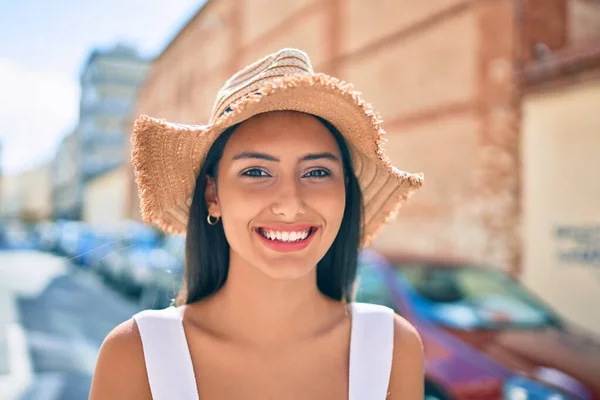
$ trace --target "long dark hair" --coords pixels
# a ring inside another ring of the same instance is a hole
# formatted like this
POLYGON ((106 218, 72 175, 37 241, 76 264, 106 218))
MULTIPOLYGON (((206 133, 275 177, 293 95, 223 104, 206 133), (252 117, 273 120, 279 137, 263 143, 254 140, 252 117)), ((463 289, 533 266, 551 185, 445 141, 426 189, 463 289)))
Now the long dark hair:
MULTIPOLYGON (((185 248, 185 270, 182 288, 177 299, 177 305, 193 303, 217 292, 225 284, 228 274, 230 249, 221 223, 211 226, 207 221, 208 210, 205 198, 205 189, 208 177, 217 182, 218 165, 222 157, 225 146, 239 124, 229 128, 220 135, 209 150, 197 179, 190 209, 185 248)), ((353 293, 352 288, 355 280, 361 235, 363 212, 362 192, 352 166, 351 154, 343 137, 333 125, 320 117, 315 116, 332 134, 340 148, 346 183, 345 211, 339 231, 333 243, 323 258, 317 264, 317 284, 320 291, 325 295, 333 299, 348 302, 352 300, 353 293)))

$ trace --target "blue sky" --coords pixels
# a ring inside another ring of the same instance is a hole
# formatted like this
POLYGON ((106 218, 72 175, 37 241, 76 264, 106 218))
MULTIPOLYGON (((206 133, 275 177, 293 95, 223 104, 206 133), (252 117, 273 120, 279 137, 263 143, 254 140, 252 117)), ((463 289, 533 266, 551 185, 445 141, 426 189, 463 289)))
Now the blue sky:
POLYGON ((2 172, 13 173, 27 169, 51 159, 61 139, 73 129, 77 122, 79 95, 79 73, 90 52, 95 48, 112 48, 118 41, 135 45, 143 55, 154 56, 160 53, 178 31, 201 6, 204 0, 63 0, 57 1, 35 0, 22 0, 16 1, 0 0, 0 140, 2 144, 2 172))

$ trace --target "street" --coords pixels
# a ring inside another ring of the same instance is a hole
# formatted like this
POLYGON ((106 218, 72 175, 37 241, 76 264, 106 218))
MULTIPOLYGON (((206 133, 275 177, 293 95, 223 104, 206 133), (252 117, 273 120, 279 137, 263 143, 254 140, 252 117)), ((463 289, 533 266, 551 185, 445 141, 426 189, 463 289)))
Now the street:
POLYGON ((91 273, 78 269, 63 258, 36 252, 0 252, 0 339, 0 398, 20 400, 74 400, 87 399, 97 353, 105 336, 118 324, 129 318, 140 309, 136 305, 105 286, 91 273), (21 332, 23 350, 18 351, 19 335, 13 332, 21 332), (1 379, 8 373, 11 379, 1 379))

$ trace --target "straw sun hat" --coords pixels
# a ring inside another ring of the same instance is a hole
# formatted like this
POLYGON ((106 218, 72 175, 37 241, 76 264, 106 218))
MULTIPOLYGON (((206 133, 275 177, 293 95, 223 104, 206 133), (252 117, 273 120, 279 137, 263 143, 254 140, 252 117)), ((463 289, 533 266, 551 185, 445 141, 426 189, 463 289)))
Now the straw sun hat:
POLYGON ((217 94, 208 125, 181 125, 142 115, 135 121, 132 138, 133 149, 132 160, 141 203, 142 216, 145 222, 156 225, 167 233, 186 233, 190 206, 196 180, 205 156, 217 137, 229 127, 258 114, 278 110, 292 110, 320 116, 334 125, 344 137, 349 146, 356 175, 363 194, 364 208, 364 220, 362 246, 368 245, 384 224, 394 217, 400 207, 414 191, 422 186, 423 175, 404 172, 392 166, 382 147, 385 133, 381 126, 381 120, 370 104, 363 101, 352 85, 330 76, 314 72, 309 58, 304 52, 294 49, 282 49, 247 66, 232 76, 217 94))

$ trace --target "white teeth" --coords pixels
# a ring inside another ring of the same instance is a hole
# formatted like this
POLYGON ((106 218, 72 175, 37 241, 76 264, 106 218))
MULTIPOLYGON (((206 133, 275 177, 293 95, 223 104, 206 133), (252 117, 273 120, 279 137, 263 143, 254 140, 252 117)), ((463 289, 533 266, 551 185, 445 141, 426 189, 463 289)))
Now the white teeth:
POLYGON ((287 242, 293 242, 306 239, 309 235, 310 229, 307 229, 303 231, 285 232, 263 229, 259 229, 260 233, 265 237, 271 240, 275 240, 287 242))

